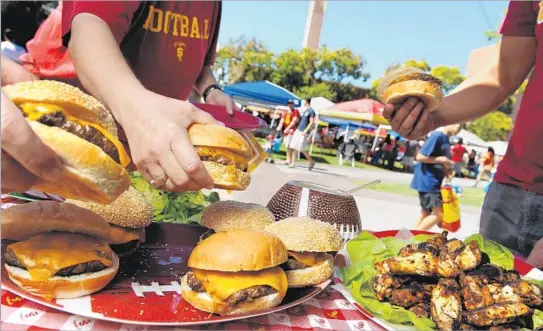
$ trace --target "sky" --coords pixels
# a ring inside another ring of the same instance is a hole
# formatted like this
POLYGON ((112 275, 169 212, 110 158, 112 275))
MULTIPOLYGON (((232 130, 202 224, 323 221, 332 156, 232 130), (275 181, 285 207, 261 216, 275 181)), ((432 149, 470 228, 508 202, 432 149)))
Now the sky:
MULTIPOLYGON (((498 26, 502 22, 504 12, 508 5, 508 1, 328 1, 321 37, 321 45, 325 45, 332 49, 346 47, 363 56, 367 63, 363 69, 372 75, 367 82, 356 82, 357 85, 369 87, 373 79, 380 77, 389 65, 403 62, 409 59, 426 59, 431 66, 442 65, 457 66, 464 74, 470 50, 490 44, 484 35, 485 31, 498 26)), ((224 45, 232 38, 236 38, 242 35, 262 41, 272 52, 279 53, 290 48, 301 49, 309 1, 224 1, 219 44, 224 45)))

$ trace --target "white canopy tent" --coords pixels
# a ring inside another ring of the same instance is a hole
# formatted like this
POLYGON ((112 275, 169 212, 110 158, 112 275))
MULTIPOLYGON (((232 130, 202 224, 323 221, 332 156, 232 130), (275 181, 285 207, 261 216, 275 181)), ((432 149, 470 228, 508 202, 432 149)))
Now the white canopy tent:
POLYGON ((316 98, 312 98, 311 101, 310 106, 317 112, 323 109, 329 108, 335 105, 336 104, 327 99, 323 97, 314 97, 316 98))
POLYGON ((493 142, 488 142, 488 146, 493 148, 495 152, 496 155, 500 156, 504 156, 506 152, 508 146, 508 142, 504 141, 491 141, 493 142))
POLYGON ((479 137, 475 134, 469 131, 463 129, 455 136, 462 138, 464 144, 469 146, 488 147, 488 143, 481 138, 479 137))

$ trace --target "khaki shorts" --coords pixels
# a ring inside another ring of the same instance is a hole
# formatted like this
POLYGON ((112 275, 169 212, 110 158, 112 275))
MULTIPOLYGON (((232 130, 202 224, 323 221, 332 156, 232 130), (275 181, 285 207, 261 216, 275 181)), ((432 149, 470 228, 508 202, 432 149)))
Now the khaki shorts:
POLYGON ((296 130, 292 137, 292 138, 289 145, 290 148, 299 151, 305 151, 305 150, 307 146, 307 140, 305 135, 303 135, 302 131, 296 130))

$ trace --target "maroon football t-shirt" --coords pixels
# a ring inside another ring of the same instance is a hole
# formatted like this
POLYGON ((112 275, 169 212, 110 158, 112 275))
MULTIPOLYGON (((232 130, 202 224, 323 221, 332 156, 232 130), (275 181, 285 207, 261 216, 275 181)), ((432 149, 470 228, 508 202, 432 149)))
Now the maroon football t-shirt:
POLYGON ((514 185, 533 192, 543 194, 543 149, 541 145, 543 141, 543 1, 511 1, 507 15, 501 30, 502 35, 507 36, 537 37, 537 50, 535 66, 528 83, 522 99, 506 154, 500 163, 495 178, 497 182, 514 185))
POLYGON ((64 45, 68 45, 72 20, 77 14, 88 13, 97 16, 108 24, 123 54, 136 76, 147 89, 164 96, 183 100, 187 99, 203 67, 214 64, 221 14, 221 2, 210 1, 64 1, 62 11, 62 30, 64 45))

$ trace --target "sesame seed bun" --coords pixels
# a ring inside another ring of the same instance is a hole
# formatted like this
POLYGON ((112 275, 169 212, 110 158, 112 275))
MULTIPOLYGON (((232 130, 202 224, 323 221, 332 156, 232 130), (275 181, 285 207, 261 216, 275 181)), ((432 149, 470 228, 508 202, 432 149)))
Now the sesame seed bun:
POLYGON ((288 280, 288 284, 289 288, 298 288, 318 285, 331 278, 333 274, 334 263, 334 259, 332 255, 326 253, 326 257, 325 261, 319 264, 312 267, 307 267, 303 269, 289 270, 285 271, 288 280))
POLYGON ((107 222, 121 227, 134 228, 140 228, 148 226, 152 223, 152 207, 141 193, 131 186, 111 204, 99 204, 91 202, 72 200, 68 200, 66 201, 89 210, 103 217, 107 222))
POLYGON ((341 248, 342 240, 341 235, 333 225, 306 217, 294 217, 281 220, 267 226, 265 230, 281 239, 289 251, 302 252, 333 252, 337 251, 341 248))
MULTIPOLYGON (((57 182, 38 181, 33 188, 39 190, 69 198, 92 201, 100 203, 110 203, 130 186, 130 179, 127 171, 100 148, 92 143, 58 127, 44 125, 27 117, 31 127, 41 140, 59 155, 64 165, 62 178, 57 182)), ((61 107, 65 113, 78 120, 84 120, 100 127, 118 142, 117 129, 112 116, 98 100, 74 87, 60 82, 43 80, 26 82, 6 86, 2 89, 10 99, 19 107, 23 104, 41 104, 61 107)), ((127 155, 122 144, 117 143, 119 155, 127 155)))
POLYGON ((264 206, 254 203, 246 203, 234 201, 221 201, 212 204, 205 209, 201 218, 200 224, 217 232, 226 231, 236 229, 249 228, 257 230, 264 230, 265 227, 275 221, 274 215, 264 206))
POLYGON ((442 100, 443 96, 441 81, 417 68, 404 67, 389 71, 382 79, 377 89, 379 98, 384 104, 401 104, 411 97, 418 97, 425 105, 425 109, 429 111, 433 111, 437 109, 442 100))
POLYGON ((215 184, 214 185, 215 188, 223 189, 240 191, 245 190, 249 186, 251 178, 247 172, 242 171, 235 166, 231 165, 225 165, 215 162, 207 161, 203 161, 203 165, 208 173, 213 179, 215 184))
POLYGON ((2 211, 1 224, 1 238, 4 239, 18 241, 26 240, 38 234, 55 231, 81 234, 107 240, 110 234, 110 226, 103 218, 90 211, 72 204, 53 201, 37 201, 11 207, 2 211))
POLYGON ((251 229, 238 229, 225 232, 219 232, 210 236, 198 244, 192 252, 188 260, 188 267, 204 270, 236 272, 239 271, 256 271, 277 266, 287 261, 288 258, 285 246, 280 239, 273 235, 265 232, 251 229))

